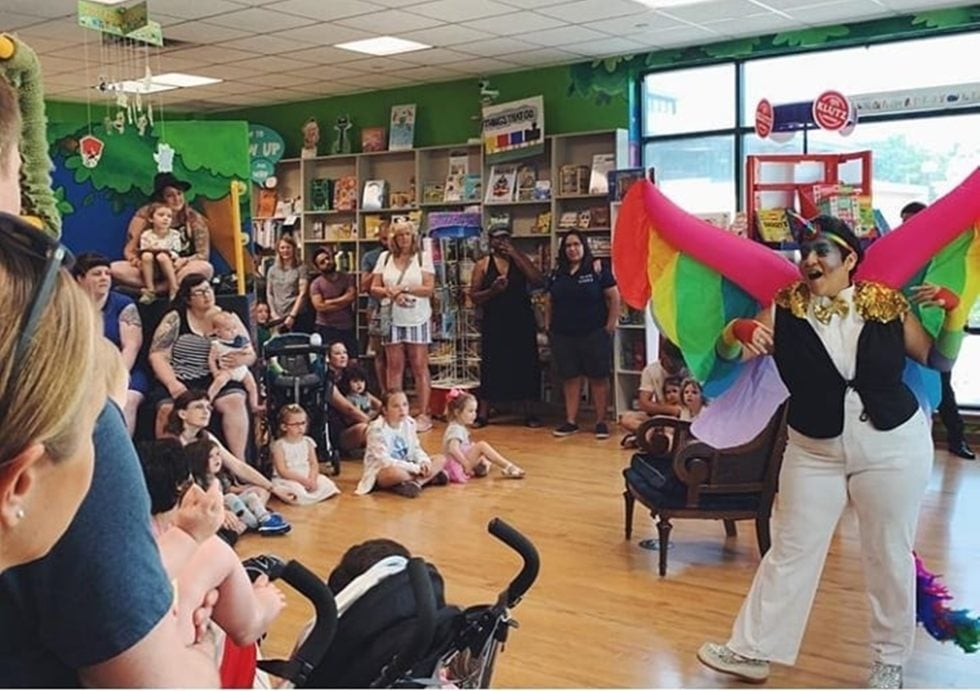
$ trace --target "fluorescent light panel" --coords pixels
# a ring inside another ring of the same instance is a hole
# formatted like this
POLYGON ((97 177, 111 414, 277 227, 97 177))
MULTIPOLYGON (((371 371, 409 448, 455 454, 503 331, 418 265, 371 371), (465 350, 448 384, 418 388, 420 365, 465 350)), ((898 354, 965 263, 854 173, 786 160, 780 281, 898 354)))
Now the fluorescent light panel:
POLYGON ((207 85, 222 82, 222 79, 193 75, 182 73, 166 73, 159 75, 153 75, 152 81, 159 84, 169 86, 186 88, 207 85))
POLYGON ((337 44, 333 47, 341 49, 378 56, 385 56, 421 50, 428 49, 432 46, 391 36, 381 36, 373 38, 337 44))
POLYGON ((200 76, 181 73, 167 73, 153 76, 148 86, 145 80, 129 80, 108 84, 106 90, 113 91, 121 91, 127 93, 141 93, 145 94, 162 92, 176 89, 207 85, 221 82, 221 79, 200 76))

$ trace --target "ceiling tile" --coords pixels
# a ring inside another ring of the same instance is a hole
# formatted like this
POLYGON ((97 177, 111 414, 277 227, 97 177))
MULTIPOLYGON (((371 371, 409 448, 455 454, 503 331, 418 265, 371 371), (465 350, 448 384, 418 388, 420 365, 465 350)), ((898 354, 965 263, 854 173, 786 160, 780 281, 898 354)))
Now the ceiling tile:
POLYGON ((376 36, 377 32, 370 32, 328 23, 319 23, 277 32, 274 34, 280 38, 294 39, 305 46, 311 44, 321 46, 334 45, 340 43, 368 38, 376 36))
POLYGON ((481 58, 455 63, 449 67, 453 70, 464 74, 485 75, 490 75, 497 72, 503 72, 514 71, 521 68, 521 66, 501 60, 490 58, 481 58))
POLYGON ((384 34, 398 34, 404 31, 409 31, 427 28, 444 23, 442 20, 394 9, 389 9, 371 14, 345 18, 335 21, 339 25, 371 32, 375 35, 384 34))
POLYGON ((252 35, 246 38, 240 38, 235 40, 222 42, 221 47, 245 50, 268 55, 279 55, 306 47, 313 47, 312 44, 305 43, 272 34, 266 35, 252 35))
POLYGON ((567 4, 567 0, 499 0, 502 2, 520 9, 536 9, 544 7, 567 4))
POLYGON ((754 36, 767 33, 771 33, 800 27, 798 22, 773 12, 768 12, 737 18, 706 22, 703 25, 722 34, 733 37, 754 36))
POLYGON ((704 44, 717 41, 721 38, 720 34, 703 27, 691 25, 673 29, 647 33, 642 39, 636 40, 643 40, 649 49, 654 49, 704 44))
POLYGON ((153 0, 149 4, 149 18, 156 20, 155 16, 157 12, 175 17, 187 19, 197 19, 217 15, 224 15, 232 13, 239 13, 243 11, 242 7, 226 0, 208 0, 204 3, 200 0, 153 0))
POLYGON ((405 33, 399 31, 398 36, 402 38, 419 42, 436 47, 452 46, 491 38, 485 32, 474 30, 458 24, 448 24, 405 33))
POLYGON ((758 13, 758 6, 748 0, 713 0, 709 2, 665 8, 658 11, 662 14, 683 21, 694 23, 700 23, 708 21, 739 17, 758 13))
POLYGON ((570 23, 584 23, 621 16, 641 14, 649 12, 649 8, 631 0, 603 0, 599 2, 592 0, 579 0, 556 6, 548 7, 537 10, 540 14, 558 18, 570 23))
POLYGON ((641 41, 643 36, 636 36, 654 31, 680 27, 686 24, 654 12, 645 12, 635 15, 631 15, 590 22, 588 27, 615 36, 633 38, 641 41))
POLYGON ((466 22, 462 26, 499 35, 510 35, 544 30, 562 26, 566 23, 552 17, 548 17, 529 11, 523 11, 466 22))
MULTIPOLYGON (((293 15, 280 13, 261 8, 249 8, 222 15, 216 19, 212 19, 212 22, 256 33, 268 33, 309 25, 311 20, 293 15)), ((212 0, 205 2, 199 2, 199 0, 191 0, 203 5, 209 5, 212 0)))
POLYGON ((3 4, 4 20, 6 20, 7 12, 44 18, 74 17, 77 10, 76 2, 40 2, 36 0, 4 0, 3 4))
POLYGON ((323 96, 332 94, 345 93, 350 91, 352 87, 350 85, 331 82, 321 82, 314 86, 300 87, 294 87, 289 90, 296 93, 303 94, 308 101, 310 96, 323 96))
POLYGON ((880 4, 897 11, 907 12, 915 10, 930 10, 956 6, 965 6, 975 4, 968 2, 952 2, 948 0, 941 2, 937 0, 877 0, 880 4))
POLYGON ((35 15, 20 14, 11 12, 4 11, 2 16, 3 26, 3 30, 12 32, 17 29, 35 24, 42 23, 44 19, 35 15))
POLYGON ((36 36, 48 40, 60 40, 65 42, 76 43, 82 42, 86 38, 86 34, 97 43, 98 39, 98 32, 82 28, 74 20, 51 20, 21 28, 17 33, 30 45, 30 38, 36 36))
POLYGON ((253 35, 249 32, 218 25, 195 21, 188 21, 168 28, 164 33, 166 39, 173 39, 198 43, 213 43, 232 40, 253 35))
POLYGON ((510 38, 495 38, 481 41, 477 41, 456 47, 457 49, 470 54, 487 57, 492 57, 514 52, 531 50, 539 46, 534 45, 522 40, 517 40, 510 38))
POLYGON ((319 47, 303 48, 282 53, 281 56, 312 63, 316 65, 330 65, 352 61, 362 58, 361 54, 328 46, 321 46, 319 47))
POLYGON ((421 82, 450 80, 459 78, 459 73, 442 67, 424 66, 404 70, 400 70, 394 73, 396 76, 404 78, 410 81, 421 82))
POLYGON ((353 77, 365 73, 358 70, 347 69, 343 66, 333 65, 320 65, 318 66, 312 66, 299 72, 294 72, 291 74, 300 74, 306 77, 309 82, 319 82, 334 81, 345 78, 353 77))
POLYGON ((182 60, 192 60, 201 65, 237 62, 259 57, 259 54, 225 47, 218 45, 212 46, 198 46, 176 50, 167 55, 182 60))
MULTIPOLYGON (((24 30, 19 30, 11 32, 26 42, 38 54, 58 52, 66 48, 70 47, 77 50, 76 57, 81 56, 84 48, 84 41, 88 32, 83 32, 76 36, 74 42, 67 42, 63 40, 51 39, 31 34, 29 37, 24 30)), ((93 50, 98 51, 98 42, 90 39, 96 35, 91 33, 89 43, 89 50, 93 50)))
POLYGON ((428 66, 438 66, 451 64, 454 62, 465 60, 470 60, 473 56, 459 51, 437 48, 432 49, 412 52, 398 55, 398 59, 415 65, 428 66))
POLYGON ((299 71, 310 66, 309 64, 296 60, 284 57, 268 55, 235 62, 235 66, 255 70, 256 73, 282 72, 289 71, 299 71))
POLYGON ((413 64, 392 56, 377 56, 375 57, 365 58, 342 64, 345 69, 353 70, 367 73, 377 71, 406 69, 417 66, 413 64))
POLYGON ((798 22, 815 25, 846 20, 853 21, 881 16, 887 16, 891 14, 889 10, 870 2, 860 2, 856 0, 846 0, 839 2, 801 7, 786 12, 798 22))
MULTIPOLYGON (((566 47, 580 55, 591 58, 635 53, 644 50, 644 45, 637 41, 624 38, 609 37, 602 40, 577 42, 566 47)), ((507 57, 508 61, 512 59, 511 55, 507 57)))
POLYGON ((267 9, 279 12, 283 12, 321 21, 333 21, 341 18, 377 12, 379 11, 378 5, 360 0, 330 0, 326 3, 321 0, 287 0, 267 6, 267 9))
POLYGON ((508 54, 506 56, 507 61, 526 66, 545 65, 573 62, 581 60, 581 56, 574 53, 554 48, 539 48, 541 49, 508 54))
POLYGON ((441 20, 445 22, 463 22, 491 16, 513 12, 513 6, 490 0, 434 0, 436 1, 411 6, 410 11, 414 13, 441 20))
POLYGON ((563 27, 537 32, 522 34, 517 38, 524 39, 533 44, 556 47, 571 46, 579 42, 602 40, 610 35, 578 25, 570 25, 563 27))
MULTIPOLYGON (((247 83, 260 86, 273 87, 281 87, 286 88, 306 84, 310 81, 309 77, 304 75, 285 73, 272 73, 270 74, 257 74, 248 78, 247 83)), ((240 82, 244 84, 247 82, 240 82)))
POLYGON ((42 54, 39 57, 41 64, 42 74, 44 75, 71 72, 77 73, 79 66, 79 59, 73 59, 42 54))
POLYGON ((151 68, 155 73, 180 72, 196 73, 195 70, 202 70, 207 66, 207 62, 196 59, 184 58, 179 54, 175 55, 164 55, 157 59, 155 58, 151 60, 151 68))
POLYGON ((840 1, 838 0, 748 0, 762 9, 768 10, 785 11, 797 7, 820 4, 827 4, 840 1))
POLYGON ((420 3, 419 0, 371 0, 372 3, 378 5, 391 8, 398 8, 420 3))
POLYGON ((209 65, 200 68, 197 73, 205 76, 229 80, 244 80, 250 78, 255 74, 254 70, 243 68, 231 63, 227 64, 209 65))
POLYGON ((367 87, 378 88, 401 85, 409 82, 410 80, 396 75, 392 73, 379 73, 377 74, 366 74, 353 77, 348 80, 339 80, 339 83, 346 84, 357 87, 367 87))

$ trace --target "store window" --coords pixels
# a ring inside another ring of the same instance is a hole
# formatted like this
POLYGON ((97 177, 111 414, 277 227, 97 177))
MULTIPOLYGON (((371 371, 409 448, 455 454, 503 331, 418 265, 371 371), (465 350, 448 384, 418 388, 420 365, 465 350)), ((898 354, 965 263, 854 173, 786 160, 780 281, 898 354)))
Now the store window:
POLYGON ((657 185, 674 203, 693 213, 735 212, 734 136, 716 136, 687 138, 650 142, 645 146, 644 157, 645 165, 654 167, 657 185))
POLYGON ((980 81, 980 67, 975 59, 966 57, 980 55, 980 33, 965 34, 787 56, 747 61, 744 66, 744 90, 743 111, 745 122, 753 123, 755 110, 760 99, 767 98, 773 105, 812 100, 824 90, 833 88, 847 95, 975 82, 980 81))
POLYGON ((714 66, 650 73, 644 78, 643 91, 643 128, 645 136, 658 136, 688 132, 700 132, 733 128, 735 124, 735 65, 731 63, 714 66))

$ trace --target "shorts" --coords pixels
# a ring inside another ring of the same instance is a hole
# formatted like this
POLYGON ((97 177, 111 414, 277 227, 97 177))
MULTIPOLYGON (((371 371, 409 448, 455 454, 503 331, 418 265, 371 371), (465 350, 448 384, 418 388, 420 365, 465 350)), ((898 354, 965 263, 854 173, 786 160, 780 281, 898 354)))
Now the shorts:
MULTIPOLYGON (((157 408, 163 404, 172 404, 173 400, 166 388, 161 385, 154 389, 150 398, 154 403, 154 407, 157 408)), ((206 392, 213 382, 213 378, 210 376, 180 382, 189 390, 197 390, 206 392)), ((235 393, 246 393, 245 387, 242 383, 234 381, 228 381, 217 394, 214 400, 216 400, 235 393)))
POLYGON ((130 376, 128 390, 133 391, 145 396, 149 391, 151 387, 150 380, 145 370, 140 366, 136 364, 130 372, 130 376))
POLYGON ((576 377, 583 376, 593 379, 610 377, 612 356, 612 337, 602 327, 586 334, 564 334, 552 332, 550 336, 551 351, 558 377, 562 381, 576 377))
POLYGON ((372 337, 382 337, 382 322, 380 308, 370 308, 368 315, 368 335, 372 337))
POLYGON ((335 342, 342 342, 345 346, 350 359, 356 359, 359 355, 359 345, 353 328, 349 329, 342 329, 326 325, 317 324, 315 327, 316 332, 321 335, 323 344, 328 346, 335 342))
POLYGON ((420 325, 412 326, 400 326, 392 325, 390 333, 382 335, 382 341, 384 345, 410 344, 419 345, 428 345, 432 343, 430 322, 428 321, 420 325))

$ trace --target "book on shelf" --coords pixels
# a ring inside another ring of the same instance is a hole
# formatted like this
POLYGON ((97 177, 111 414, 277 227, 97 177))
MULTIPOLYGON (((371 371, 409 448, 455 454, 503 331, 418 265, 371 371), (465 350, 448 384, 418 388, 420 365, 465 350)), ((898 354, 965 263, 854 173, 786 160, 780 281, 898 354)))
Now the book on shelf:
POLYGON ((333 197, 333 181, 326 178, 315 178, 310 181, 310 211, 323 211, 330 210, 333 197))
POLYGON ((537 234, 546 235, 550 233, 552 216, 551 211, 543 211, 538 213, 534 224, 531 228, 531 234, 537 234))
POLYGON ((535 185, 533 199, 537 201, 547 201, 551 199, 551 180, 536 180, 535 185))
POLYGON ((364 210, 379 210, 386 207, 387 203, 387 182, 382 179, 377 179, 373 180, 367 180, 364 185, 361 208, 364 210))
POLYGON ((591 222, 591 212, 588 210, 583 210, 578 212, 577 213, 577 222, 576 227, 579 229, 589 229, 591 222))
POLYGON ((466 176, 469 172, 469 153, 465 150, 451 150, 448 155, 448 167, 447 176, 466 176))
MULTIPOLYGON (((624 169, 612 170, 607 173, 608 185, 608 192, 610 201, 619 201, 623 199, 633 184, 647 177, 647 171, 643 168, 628 168, 624 169)), ((649 168, 651 183, 653 180, 653 168, 649 168)))
POLYGON ((389 201, 388 201, 390 208, 396 208, 398 209, 410 207, 414 204, 414 192, 403 191, 392 191, 389 196, 389 201))
POLYGON ((346 223, 332 223, 324 225, 323 239, 327 241, 347 241, 355 239, 356 235, 354 229, 354 225, 348 222, 346 223))
POLYGON ((609 189, 609 184, 607 175, 610 171, 615 169, 615 154, 597 154, 593 155, 589 184, 589 194, 607 194, 609 189))
POLYGON ((357 178, 354 176, 342 176, 334 181, 333 191, 334 193, 333 198, 334 202, 333 207, 336 210, 355 210, 357 207, 357 178))
POLYGON ((411 150, 414 145, 414 133, 416 114, 416 105, 412 104, 392 105, 391 112, 389 146, 389 151, 398 151, 411 150))
POLYGON ((491 167, 489 182, 486 193, 486 203, 500 203, 513 201, 517 174, 517 168, 513 165, 496 165, 491 167))
POLYGON ((559 193, 563 196, 587 194, 588 190, 590 170, 587 166, 574 164, 567 164, 560 167, 560 182, 559 193))
POLYGON ((371 214, 363 216, 364 226, 364 239, 377 239, 381 232, 382 228, 386 228, 390 221, 386 218, 380 215, 371 214))
POLYGON ((365 127, 361 129, 361 148, 362 152, 377 152, 385 150, 386 135, 386 131, 385 127, 365 127))
POLYGON ((459 173, 451 173, 447 176, 444 191, 443 202, 458 202, 463 200, 463 187, 465 174, 459 173))
POLYGON ((610 227, 610 214, 608 205, 603 205, 599 206, 594 206, 589 208, 590 217, 589 226, 591 228, 606 228, 610 227))
POLYGON ((275 215, 278 198, 278 192, 274 189, 260 188, 258 194, 256 213, 257 217, 263 217, 267 218, 275 215))
POLYGON ((445 197, 445 186, 441 183, 430 182, 423 184, 423 203, 431 204, 443 202, 445 197))
POLYGON ((792 240, 791 226, 785 209, 781 207, 776 209, 757 209, 756 214, 756 226, 759 237, 766 242, 782 242, 792 240))
POLYGON ((579 215, 577 211, 566 211, 561 213, 558 223, 558 229, 570 229, 578 227, 579 215))
POLYGON ((474 201, 479 202, 482 198, 482 176, 478 173, 469 173, 464 176, 463 181, 463 190, 462 197, 464 201, 474 201))
POLYGON ((488 213, 488 228, 496 228, 500 227, 509 229, 512 228, 511 221, 511 214, 506 211, 501 211, 495 210, 488 213))
POLYGON ((534 197, 535 186, 537 181, 537 172, 535 166, 528 164, 522 164, 517 168, 516 177, 516 190, 515 197, 517 201, 532 201, 534 197))

